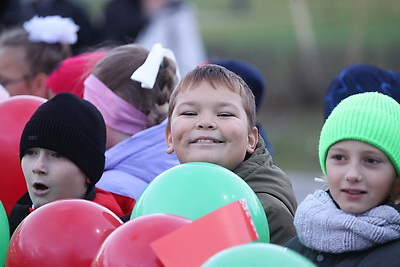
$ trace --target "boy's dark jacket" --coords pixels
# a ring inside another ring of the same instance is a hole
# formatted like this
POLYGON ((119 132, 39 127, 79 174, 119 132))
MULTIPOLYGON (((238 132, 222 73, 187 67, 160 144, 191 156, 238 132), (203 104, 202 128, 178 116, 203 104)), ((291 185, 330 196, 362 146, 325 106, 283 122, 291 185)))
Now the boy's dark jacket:
POLYGON ((295 194, 293 190, 291 182, 284 172, 274 164, 271 155, 265 147, 263 139, 259 136, 259 140, 253 154, 248 156, 237 168, 233 170, 240 177, 253 189, 262 204, 268 220, 271 243, 282 245, 296 235, 293 223, 294 213, 297 207, 297 203, 295 194))
MULTIPOLYGON (((85 197, 86 200, 89 200, 99 204, 107 208, 114 213, 124 221, 129 220, 130 214, 132 210, 135 203, 135 200, 125 197, 125 199, 115 196, 109 192, 96 187, 92 187, 89 191, 85 197)), ((32 202, 30 198, 28 193, 25 193, 17 202, 11 211, 10 215, 8 216, 10 228, 10 235, 12 235, 15 230, 25 217, 29 215, 32 211, 32 202)))

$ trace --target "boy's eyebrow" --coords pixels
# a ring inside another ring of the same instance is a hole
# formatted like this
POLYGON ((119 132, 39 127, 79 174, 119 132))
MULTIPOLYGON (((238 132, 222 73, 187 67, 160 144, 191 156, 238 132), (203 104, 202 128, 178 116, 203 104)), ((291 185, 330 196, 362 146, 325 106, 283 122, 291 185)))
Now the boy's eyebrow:
POLYGON ((175 107, 175 109, 181 108, 188 107, 196 106, 196 102, 194 101, 190 101, 186 102, 178 103, 175 107))
MULTIPOLYGON (((192 101, 193 100, 189 101, 183 102, 177 104, 176 107, 176 108, 180 106, 186 106, 184 105, 190 106, 201 105, 201 101, 192 101)), ((220 106, 235 106, 230 102, 226 100, 216 100, 217 104, 220 106)))

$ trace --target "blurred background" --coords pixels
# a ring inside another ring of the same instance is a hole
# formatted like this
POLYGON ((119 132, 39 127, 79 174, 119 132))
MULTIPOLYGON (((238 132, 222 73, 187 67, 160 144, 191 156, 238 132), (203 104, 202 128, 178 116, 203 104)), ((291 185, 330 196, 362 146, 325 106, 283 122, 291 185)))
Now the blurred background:
MULTIPOLYGON (((259 119, 266 129, 274 150, 276 164, 287 172, 319 173, 317 150, 318 137, 323 121, 323 96, 331 80, 346 66, 357 63, 365 63, 400 72, 400 0, 357 0, 343 1, 321 0, 186 0, 191 4, 195 5, 198 25, 209 59, 232 58, 243 60, 257 67, 262 73, 265 79, 267 88, 259 119)), ((102 11, 106 4, 112 0, 70 0, 86 9, 94 25, 103 19, 102 11)))

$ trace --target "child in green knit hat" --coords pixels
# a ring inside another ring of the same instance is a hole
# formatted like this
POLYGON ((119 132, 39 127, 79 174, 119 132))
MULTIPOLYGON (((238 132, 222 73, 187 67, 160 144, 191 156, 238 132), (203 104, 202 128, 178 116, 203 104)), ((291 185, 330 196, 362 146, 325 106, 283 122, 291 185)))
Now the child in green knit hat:
POLYGON ((297 209, 294 220, 297 236, 285 245, 306 257, 319 266, 400 266, 400 258, 397 253, 400 249, 400 214, 395 205, 400 193, 400 104, 389 96, 375 92, 369 92, 352 95, 340 102, 330 115, 323 126, 320 136, 319 145, 319 156, 321 168, 326 177, 328 190, 318 190, 312 194, 307 196, 297 209))

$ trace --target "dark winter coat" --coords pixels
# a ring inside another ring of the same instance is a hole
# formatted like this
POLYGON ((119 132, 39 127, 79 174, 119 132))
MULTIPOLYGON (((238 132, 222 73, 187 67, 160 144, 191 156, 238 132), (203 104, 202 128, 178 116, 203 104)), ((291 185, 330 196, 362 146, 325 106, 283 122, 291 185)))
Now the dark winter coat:
POLYGON ((270 236, 270 242, 276 244, 284 244, 296 235, 295 229, 293 224, 294 214, 297 207, 297 203, 295 194, 293 190, 291 182, 284 172, 274 164, 271 156, 266 148, 262 138, 259 138, 256 148, 253 154, 249 156, 233 171, 239 176, 253 189, 262 204, 268 220, 270 236))

